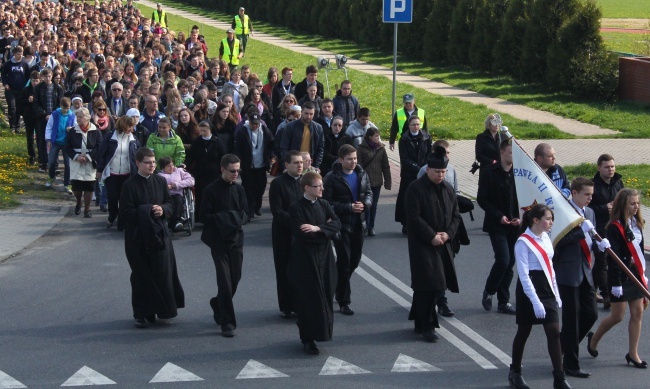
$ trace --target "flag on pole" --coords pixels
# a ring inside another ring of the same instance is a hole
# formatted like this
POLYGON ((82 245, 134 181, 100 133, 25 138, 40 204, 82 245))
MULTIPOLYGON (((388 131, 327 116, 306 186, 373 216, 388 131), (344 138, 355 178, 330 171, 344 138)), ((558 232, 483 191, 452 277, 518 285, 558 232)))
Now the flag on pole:
POLYGON ((554 211, 554 221, 552 229, 549 234, 554 246, 558 243, 561 238, 566 235, 569 231, 582 223, 583 219, 541 168, 528 156, 512 136, 513 171, 517 194, 518 202, 520 209, 520 217, 527 210, 538 204, 545 204, 554 211))

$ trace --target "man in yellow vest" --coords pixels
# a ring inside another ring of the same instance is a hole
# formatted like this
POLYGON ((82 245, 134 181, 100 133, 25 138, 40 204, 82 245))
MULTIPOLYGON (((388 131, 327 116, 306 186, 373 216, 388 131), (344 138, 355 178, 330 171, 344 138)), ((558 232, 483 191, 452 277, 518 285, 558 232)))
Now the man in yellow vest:
POLYGON ((157 10, 153 11, 152 15, 151 20, 152 25, 155 26, 157 22, 162 28, 167 28, 168 23, 166 11, 162 10, 162 5, 161 3, 157 3, 157 10))
POLYGON ((240 6, 238 15, 235 15, 232 23, 231 28, 234 29, 238 40, 240 40, 241 44, 241 51, 244 55, 245 52, 249 35, 253 35, 253 28, 249 16, 245 14, 245 8, 240 6))
POLYGON ((234 29, 227 29, 227 38, 222 39, 219 51, 219 60, 223 59, 229 66, 231 73, 239 64, 239 59, 243 57, 243 52, 240 50, 241 44, 240 40, 234 37, 235 33, 234 29))
POLYGON ((425 115, 425 111, 415 106, 415 98, 413 93, 408 93, 403 96, 403 101, 404 107, 396 111, 395 115, 393 117, 390 132, 389 145, 391 152, 395 147, 395 143, 404 131, 404 125, 410 116, 415 115, 419 117, 422 124, 421 131, 428 132, 428 127, 425 115))

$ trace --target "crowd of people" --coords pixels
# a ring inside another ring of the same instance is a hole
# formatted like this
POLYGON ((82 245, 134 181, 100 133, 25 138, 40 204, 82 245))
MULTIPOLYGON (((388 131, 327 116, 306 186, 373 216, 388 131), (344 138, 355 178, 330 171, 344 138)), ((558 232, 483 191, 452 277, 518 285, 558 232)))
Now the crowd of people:
MULTIPOLYGON (((148 18, 129 0, 91 3, 66 1, 21 2, 0 4, 2 74, 11 130, 18 133, 24 122, 29 162, 47 174, 45 186, 53 187, 59 168, 59 154, 63 153, 65 190, 76 197, 75 215, 92 218, 92 200, 107 216, 106 227, 123 231, 131 275, 135 326, 144 328, 159 319, 173 318, 186 303, 176 268, 171 232, 183 228, 182 189, 193 188, 198 219, 203 225, 201 240, 210 248, 216 271, 218 294, 209 302, 223 336, 234 337, 237 324, 233 300, 242 271, 244 226, 261 215, 269 173, 274 176, 269 191, 279 312, 283 318, 296 318, 305 353, 318 355, 317 343, 332 340, 334 300, 342 315, 353 315, 350 280, 361 259, 364 239, 375 236, 375 220, 381 188, 391 190, 392 180, 387 151, 369 111, 352 92, 352 81, 344 80, 333 99, 325 98, 315 65, 305 68, 305 79, 295 84, 293 67, 272 67, 262 76, 241 62, 254 27, 242 7, 217 49, 210 48, 195 25, 189 35, 171 30, 162 4, 148 18)), ((570 388, 565 376, 589 377, 579 366, 578 345, 586 337, 588 353, 596 358, 600 339, 630 310, 630 349, 625 361, 643 369, 648 366, 637 353, 645 297, 604 251, 611 248, 645 286, 642 225, 638 191, 624 188, 612 156, 603 153, 593 180, 579 177, 569 181, 550 144, 542 143, 535 149, 535 161, 585 218, 553 247, 547 234, 553 222, 553 211, 544 205, 533 206, 521 217, 513 175, 512 146, 500 130, 499 115, 491 114, 485 120, 485 131, 476 136, 476 167, 480 172, 477 203, 485 212, 483 231, 489 234, 495 259, 485 284, 481 304, 489 312, 496 293, 498 313, 516 315, 517 325, 509 381, 515 388, 528 388, 520 370, 524 346, 534 324, 543 324, 554 369, 554 387, 570 388), (599 298, 611 312, 594 333, 590 331, 597 319, 599 298), (516 308, 510 301, 510 290, 517 263, 516 308), (601 242, 593 238, 594 231, 604 238, 601 242), (562 306, 562 327, 557 313, 562 306)), ((438 315, 453 317, 444 291, 459 292, 453 257, 469 242, 461 214, 474 206, 460 194, 447 140, 431 137, 425 110, 415 105, 415 95, 409 92, 392 118, 388 147, 393 151, 397 142, 400 159, 400 185, 394 217, 407 237, 414 301, 408 318, 427 342, 437 341, 438 315)))

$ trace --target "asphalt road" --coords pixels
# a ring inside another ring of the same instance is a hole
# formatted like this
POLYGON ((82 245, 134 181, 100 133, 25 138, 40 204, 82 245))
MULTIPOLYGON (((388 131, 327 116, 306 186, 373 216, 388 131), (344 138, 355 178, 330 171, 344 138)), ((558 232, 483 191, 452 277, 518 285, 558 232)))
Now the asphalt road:
MULTIPOLYGON (((461 294, 448 294, 450 307, 457 313, 452 320, 441 319, 441 340, 434 344, 425 343, 413 330, 407 316, 411 299, 406 239, 393 219, 394 205, 379 205, 376 237, 366 239, 363 262, 351 281, 354 316, 335 315, 333 342, 319 344, 321 355, 311 357, 303 353, 294 321, 280 318, 277 304, 270 236, 271 217, 267 206, 264 215, 245 227, 244 273, 235 300, 239 326, 233 339, 222 338, 212 316, 208 301, 216 292, 215 272, 207 247, 200 242, 198 232, 189 237, 179 234, 174 241, 180 277, 186 296, 186 306, 172 323, 139 330, 132 326, 129 275, 121 233, 103 228, 104 218, 97 212, 92 220, 70 216, 17 257, 0 265, 0 388, 40 388, 108 384, 129 388, 159 387, 244 388, 293 387, 364 387, 506 388, 511 343, 516 329, 514 317, 484 311, 479 300, 493 258, 488 237, 480 231, 482 212, 476 210, 474 223, 464 214, 472 243, 462 248, 456 262, 461 294)), ((594 373, 590 379, 569 378, 574 388, 647 388, 648 371, 626 367, 623 358, 627 351, 627 322, 614 328, 600 343, 598 359, 591 358, 582 345, 581 368, 594 373)), ((531 387, 552 387, 552 370, 542 329, 537 326, 530 337, 524 359, 524 375, 531 387)), ((650 358, 647 322, 640 345, 641 355, 650 358)))

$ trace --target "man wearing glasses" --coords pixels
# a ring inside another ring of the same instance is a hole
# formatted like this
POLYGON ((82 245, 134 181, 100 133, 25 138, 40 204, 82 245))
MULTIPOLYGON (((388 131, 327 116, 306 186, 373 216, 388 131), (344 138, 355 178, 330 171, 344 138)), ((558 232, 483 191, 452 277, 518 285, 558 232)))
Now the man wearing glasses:
POLYGON ((201 207, 201 213, 204 226, 201 237, 202 241, 210 247, 213 260, 215 265, 218 291, 217 296, 210 299, 210 305, 213 311, 213 317, 216 323, 221 326, 221 332, 224 337, 233 337, 237 326, 233 302, 233 298, 241 277, 243 258, 243 244, 244 236, 242 227, 248 220, 247 212, 248 206, 244 189, 241 185, 236 183, 240 170, 240 160, 235 154, 225 154, 221 160, 221 176, 211 184, 204 189, 201 207))
POLYGON ((111 92, 111 97, 106 100, 106 104, 109 109, 110 113, 113 117, 115 121, 126 113, 127 106, 124 101, 122 97, 123 89, 123 85, 119 82, 112 83, 110 88, 111 92))

